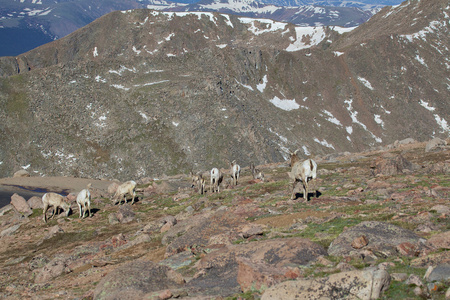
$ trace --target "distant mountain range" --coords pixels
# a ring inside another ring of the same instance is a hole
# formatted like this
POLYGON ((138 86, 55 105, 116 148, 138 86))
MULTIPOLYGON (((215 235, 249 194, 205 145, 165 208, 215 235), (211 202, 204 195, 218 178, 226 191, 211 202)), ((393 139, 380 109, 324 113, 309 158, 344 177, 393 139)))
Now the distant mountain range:
POLYGON ((84 0, 65 1, 57 0, 0 0, 0 40, 2 41, 0 49, 0 56, 14 56, 30 50, 38 46, 60 38, 90 23, 96 19, 112 11, 142 8, 153 9, 163 11, 214 11, 251 17, 267 18, 279 21, 290 22, 302 26, 338 25, 348 27, 356 26, 366 21, 383 6, 400 4, 401 0, 386 0, 382 1, 370 0, 347 1, 285 0, 275 0, 261 1, 245 0, 241 1, 231 0, 176 1, 152 0, 100 0, 96 1, 84 0))

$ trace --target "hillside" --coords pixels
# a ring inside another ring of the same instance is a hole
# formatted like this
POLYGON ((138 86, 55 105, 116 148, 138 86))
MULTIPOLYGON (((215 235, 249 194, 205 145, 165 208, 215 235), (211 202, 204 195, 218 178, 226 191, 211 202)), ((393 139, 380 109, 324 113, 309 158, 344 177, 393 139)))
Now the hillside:
POLYGON ((450 150, 444 141, 433 140, 423 144, 407 139, 380 149, 356 153, 338 153, 317 157, 318 177, 311 184, 310 201, 304 202, 299 188, 296 200, 289 200, 292 185, 288 179, 286 162, 258 166, 265 174, 265 182, 252 179, 248 168, 243 168, 237 185, 231 185, 229 170, 222 170, 225 176, 219 193, 198 194, 191 186, 191 178, 183 174, 156 180, 138 178, 138 202, 116 205, 110 200, 117 184, 104 181, 92 181, 92 216, 80 220, 75 198, 82 181, 69 178, 56 178, 43 182, 44 178, 30 177, 2 179, 0 188, 13 183, 34 187, 38 178, 42 188, 52 191, 74 187, 68 198, 72 205, 72 213, 67 217, 62 213, 44 223, 40 198, 25 199, 15 196, 10 205, 0 210, 0 297, 10 299, 283 299, 442 299, 450 298, 450 205, 450 150))
POLYGON ((449 134, 448 119, 450 113, 448 79, 449 36, 448 32, 449 8, 446 1, 407 1, 399 7, 386 9, 361 27, 346 33, 341 28, 297 27, 292 24, 213 13, 176 13, 141 10, 111 13, 66 37, 14 58, 0 58, 0 117, 4 120, 1 124, 0 175, 6 178, 22 167, 37 175, 127 179, 168 175, 209 170, 212 166, 225 167, 235 158, 244 166, 284 161, 290 150, 301 149, 304 157, 346 151, 359 151, 384 145, 409 137, 421 141, 436 137, 447 138, 449 134))

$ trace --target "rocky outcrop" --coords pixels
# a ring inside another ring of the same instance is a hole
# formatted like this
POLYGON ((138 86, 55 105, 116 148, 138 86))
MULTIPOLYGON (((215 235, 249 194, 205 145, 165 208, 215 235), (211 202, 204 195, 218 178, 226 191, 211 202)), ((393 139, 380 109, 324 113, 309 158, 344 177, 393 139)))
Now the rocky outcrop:
POLYGON ((93 295, 94 299, 103 300, 124 299, 137 300, 150 298, 152 295, 157 296, 165 290, 175 290, 183 287, 185 282, 181 275, 166 266, 162 266, 149 261, 134 261, 136 262, 127 263, 117 268, 105 276, 99 283, 95 289, 93 295))
POLYGON ((372 221, 366 221, 348 229, 338 236, 331 244, 328 250, 328 255, 339 256, 352 256, 363 257, 368 255, 383 256, 387 257, 391 255, 395 255, 398 251, 398 246, 408 242, 414 249, 422 249, 426 240, 422 238, 413 232, 397 226, 387 223, 372 221), (353 247, 352 242, 357 238, 359 238, 364 235, 368 242, 365 246, 358 248, 353 247))

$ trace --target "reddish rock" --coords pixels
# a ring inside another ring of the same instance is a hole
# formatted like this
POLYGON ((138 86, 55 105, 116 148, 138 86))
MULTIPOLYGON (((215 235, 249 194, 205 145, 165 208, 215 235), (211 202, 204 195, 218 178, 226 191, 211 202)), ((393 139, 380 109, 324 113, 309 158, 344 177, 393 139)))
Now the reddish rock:
POLYGON ((17 211, 26 215, 27 216, 31 215, 33 213, 30 207, 25 199, 21 196, 15 193, 11 196, 11 204, 17 211))
POLYGON ((366 236, 363 235, 353 240, 351 246, 356 249, 360 249, 368 245, 369 241, 366 236))
POLYGON ((259 290, 265 287, 269 287, 274 285, 280 282, 290 279, 297 279, 300 275, 300 271, 297 267, 294 271, 294 269, 285 267, 277 267, 263 263, 255 263, 248 259, 244 258, 238 258, 238 271, 237 280, 243 292, 253 289, 259 290))
POLYGON ((410 243, 406 242, 405 242, 396 246, 397 251, 403 256, 414 257, 418 256, 420 252, 418 251, 416 246, 410 243))
POLYGON ((169 290, 165 290, 163 291, 158 295, 158 299, 160 300, 164 300, 169 299, 173 296, 172 292, 169 290))

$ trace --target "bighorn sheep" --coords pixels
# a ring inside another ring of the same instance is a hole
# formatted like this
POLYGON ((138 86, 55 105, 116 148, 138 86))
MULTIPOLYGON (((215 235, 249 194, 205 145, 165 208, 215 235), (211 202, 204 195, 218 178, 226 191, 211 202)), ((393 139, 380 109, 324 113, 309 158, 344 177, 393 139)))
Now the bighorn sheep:
POLYGON ((231 176, 233 180, 233 184, 236 185, 237 185, 238 182, 241 169, 239 165, 237 164, 235 160, 233 160, 230 165, 231 169, 231 176))
POLYGON ((256 168, 255 167, 253 163, 251 163, 250 168, 252 175, 253 179, 258 179, 264 182, 264 175, 262 171, 256 168))
POLYGON ((203 194, 205 190, 205 186, 206 182, 201 173, 197 173, 195 176, 191 171, 192 181, 192 188, 197 187, 198 192, 199 194, 203 194))
POLYGON ((51 192, 47 193, 46 193, 42 196, 43 208, 43 219, 46 224, 47 220, 46 213, 48 209, 48 208, 53 207, 53 212, 51 216, 49 217, 51 218, 56 214, 54 213, 58 213, 57 210, 62 209, 66 212, 66 218, 69 214, 71 209, 69 204, 64 201, 65 197, 61 195, 51 192))
POLYGON ((220 192, 220 184, 223 178, 223 177, 219 169, 217 168, 213 168, 210 173, 211 175, 210 187, 210 191, 211 193, 216 192, 214 191, 220 192))
POLYGON ((134 202, 136 195, 136 182, 131 180, 119 185, 112 199, 116 202, 114 203, 117 204, 118 202, 119 206, 124 198, 125 202, 124 203, 128 202, 127 201, 126 195, 128 194, 133 197, 132 198, 132 203, 130 204, 134 204, 134 202))
POLYGON ((291 199, 294 200, 295 198, 295 187, 297 182, 301 181, 303 189, 303 198, 308 202, 308 182, 316 178, 317 174, 317 166, 316 162, 311 159, 308 159, 302 162, 300 160, 297 155, 298 150, 291 154, 290 166, 292 167, 291 172, 288 172, 289 177, 294 180, 292 188, 292 192, 291 199))
MULTIPOLYGON (((79 218, 85 218, 86 212, 88 212, 88 216, 90 217, 92 216, 91 211, 90 205, 91 195, 88 189, 82 189, 78 194, 76 200, 77 203, 79 208, 79 218)), ((90 187, 90 185, 87 186, 90 187)))

